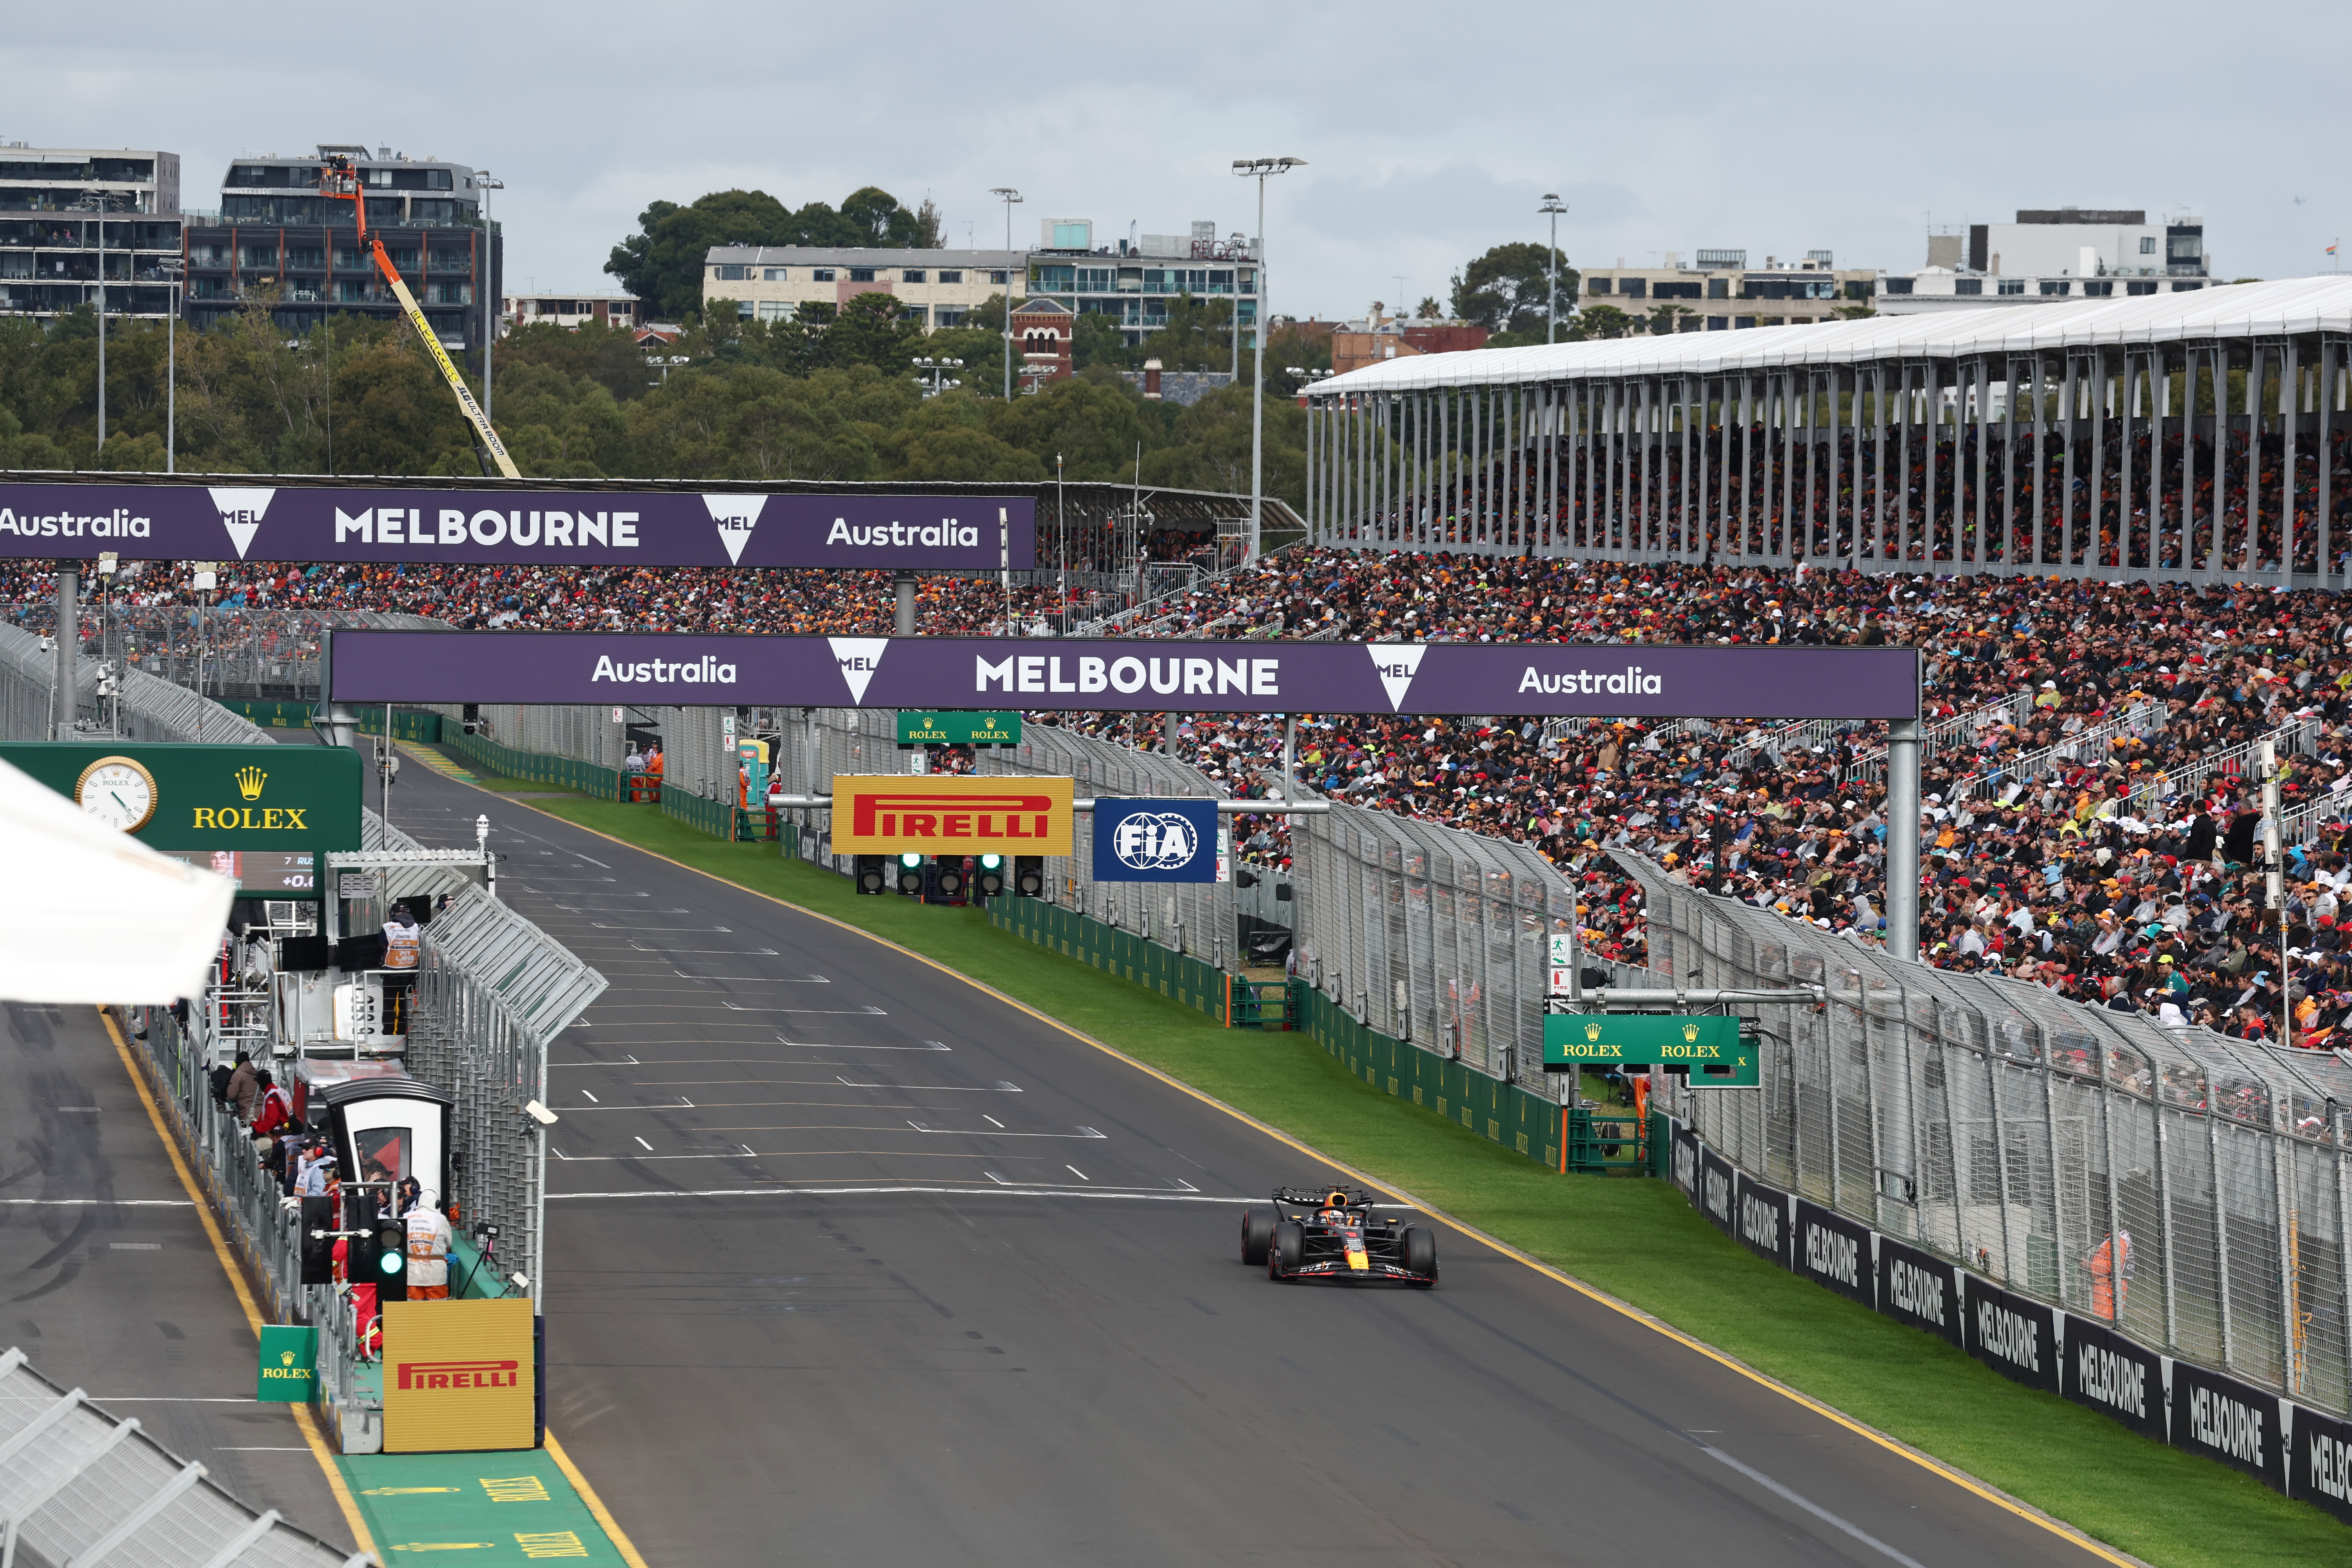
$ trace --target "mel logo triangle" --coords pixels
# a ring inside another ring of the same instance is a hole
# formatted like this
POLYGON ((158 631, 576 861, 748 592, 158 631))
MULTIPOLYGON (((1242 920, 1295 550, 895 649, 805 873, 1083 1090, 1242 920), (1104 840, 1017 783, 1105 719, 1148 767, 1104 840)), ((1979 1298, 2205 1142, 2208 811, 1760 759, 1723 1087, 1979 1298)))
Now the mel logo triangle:
POLYGON ((703 499, 730 556, 730 564, 740 564, 740 559, 768 499, 765 495, 705 494, 703 499))
POLYGON ((885 637, 869 638, 835 637, 827 639, 850 693, 853 703, 862 704, 863 696, 891 639, 885 637))
POLYGON ((272 488, 213 488, 208 491, 239 560, 244 559, 254 536, 275 493, 272 488))
POLYGON ((1393 711, 1401 710, 1402 702, 1427 649, 1427 645, 1366 645, 1393 711))

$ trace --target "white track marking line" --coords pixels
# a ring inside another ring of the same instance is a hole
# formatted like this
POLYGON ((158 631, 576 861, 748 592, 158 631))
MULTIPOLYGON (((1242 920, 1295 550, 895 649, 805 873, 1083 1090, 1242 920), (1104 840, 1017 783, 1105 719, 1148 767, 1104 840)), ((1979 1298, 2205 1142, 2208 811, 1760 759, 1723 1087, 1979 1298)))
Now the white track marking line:
POLYGON ((601 1103, 595 1095, 584 1089, 581 1091, 593 1104, 601 1103))
POLYGON ((1066 1169, 1069 1169, 1084 1182, 1089 1180, 1083 1172, 1078 1170, 1075 1165, 1066 1165, 1066 1169))
MULTIPOLYGON (((797 1186, 783 1183, 755 1188, 690 1190, 669 1189, 600 1192, 549 1192, 547 1201, 803 1196, 807 1195, 963 1195, 973 1194, 1108 1199, 1234 1205, 1265 1204, 1265 1198, 1112 1187, 1006 1182, 1002 1176, 984 1170, 983 1174, 998 1185, 871 1184, 828 1186, 797 1186)), ((1375 1205, 1376 1208, 1412 1211, 1413 1205, 1375 1205)))
POLYGON ((650 1152, 654 1147, 640 1136, 636 1136, 635 1140, 643 1147, 650 1152))
POLYGON ((997 1127, 1001 1130, 1005 1126, 1003 1123, 996 1121, 994 1118, 983 1115, 983 1119, 991 1121, 992 1124, 997 1127))

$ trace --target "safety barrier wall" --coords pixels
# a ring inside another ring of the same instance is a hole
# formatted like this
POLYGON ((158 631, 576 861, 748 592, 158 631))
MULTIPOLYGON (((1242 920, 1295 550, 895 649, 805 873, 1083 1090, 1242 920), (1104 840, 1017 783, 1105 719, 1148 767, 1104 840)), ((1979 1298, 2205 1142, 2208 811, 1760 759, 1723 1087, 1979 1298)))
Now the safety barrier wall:
POLYGON ((617 798, 620 776, 618 770, 566 755, 512 748, 480 733, 467 733, 460 722, 439 715, 439 744, 494 775, 553 784, 603 799, 617 798))
MULTIPOLYGON (((226 710, 265 729, 308 731, 318 707, 314 701, 215 697, 212 700, 226 710)), ((423 744, 436 744, 443 735, 441 714, 424 709, 394 708, 390 711, 394 740, 423 744)), ((384 732, 385 710, 378 704, 353 708, 355 732, 379 736, 384 732)))
MULTIPOLYGON (((2155 1348, 2108 1314, 2105 1297, 2088 1312, 2068 1310, 1790 1190, 1761 1181, 1704 1138, 1688 1121, 1660 1111, 1651 1117, 1655 1163, 1706 1219, 1748 1250, 1832 1292, 1954 1345, 2006 1377, 2095 1410, 2143 1436, 2221 1463, 2352 1523, 2352 1424, 2333 1412, 2155 1348)), ((2133 1285, 2126 1272, 2102 1280, 2119 1300, 2133 1285)))
MULTIPOLYGON (((1480 1071, 1477 1068, 1381 1034, 1348 1014, 1334 999, 1302 981, 1290 982, 1299 1028, 1346 1065, 1350 1074, 1392 1096, 1409 1100, 1552 1169, 1560 1165, 1561 1140, 1571 1117, 1589 1121, 1591 1113, 1480 1071)), ((1249 983, 1140 935, 1105 924, 1074 909, 1009 896, 987 901, 991 926, 1232 1023, 1237 1023, 1236 993, 1249 983)), ((1620 1162, 1594 1159, 1585 1169, 1620 1162)), ((1630 1129, 1622 1140, 1629 1146, 1637 1141, 1630 1129)))
POLYGON ((2192 1369, 2338 1415, 2352 1409, 2347 1307, 2352 1307, 2352 1068, 2338 1054, 2264 1047, 2063 1001, 2028 983, 1895 963, 1878 951, 1679 884, 1650 862, 1622 855, 1647 891, 1653 985, 1826 988, 1824 1006, 1752 1008, 1764 1032, 1759 1091, 1693 1093, 1666 1080, 1665 1101, 1740 1179, 1770 1185, 2027 1301, 2063 1310, 2192 1369))
POLYGON ((660 809, 664 815, 713 837, 732 841, 738 834, 736 800, 707 797, 665 780, 660 794, 660 809))

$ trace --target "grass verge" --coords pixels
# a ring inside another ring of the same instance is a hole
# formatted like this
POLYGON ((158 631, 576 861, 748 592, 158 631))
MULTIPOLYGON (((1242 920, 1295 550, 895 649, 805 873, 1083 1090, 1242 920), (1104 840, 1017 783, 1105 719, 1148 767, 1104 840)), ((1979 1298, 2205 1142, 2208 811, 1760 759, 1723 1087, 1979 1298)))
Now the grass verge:
POLYGON ((1435 1115, 1360 1083, 1307 1036, 1227 1031, 1192 1009, 992 929, 979 911, 930 909, 897 898, 856 898, 845 879, 782 858, 773 843, 725 845, 645 806, 581 798, 532 801, 538 809, 898 942, 989 984, 1343 1161, 1408 1189, 1468 1222, 1795 1387, 2019 1498, 2099 1540, 2163 1568, 2352 1563, 2352 1530, 2223 1467, 2143 1440, 2088 1409, 2011 1383, 1949 1346, 1846 1301, 1753 1256, 1716 1231, 1666 1182, 1557 1175, 1435 1115))

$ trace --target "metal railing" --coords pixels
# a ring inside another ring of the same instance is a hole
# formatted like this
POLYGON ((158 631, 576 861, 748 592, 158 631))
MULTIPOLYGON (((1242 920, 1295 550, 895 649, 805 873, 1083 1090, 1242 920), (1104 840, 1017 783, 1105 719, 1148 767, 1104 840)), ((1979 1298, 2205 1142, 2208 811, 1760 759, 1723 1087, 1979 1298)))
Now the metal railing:
POLYGON ((0 1352, 0 1517, 7 1521, 10 1557, 18 1563, 163 1565, 241 1564, 248 1568, 357 1568, 378 1562, 373 1552, 347 1554, 285 1522, 277 1510, 256 1512, 209 1479, 205 1464, 182 1460, 146 1434, 138 1419, 119 1419, 89 1402, 81 1389, 65 1390, 33 1371, 20 1349, 0 1352))
POLYGON ((2124 797, 2125 805, 2135 808, 2169 799, 2201 795, 2213 777, 2251 777, 2263 741, 2272 741, 2280 758, 2312 752, 2322 730, 2321 720, 2315 718, 2291 720, 2264 735, 2200 757, 2175 769, 2158 771, 2132 787, 2124 797))
POLYGON ((1984 768, 1962 779, 1955 787, 1976 796, 1990 795, 2008 780, 2029 784, 2070 763, 2098 760, 2113 742, 2125 736, 2143 737, 2162 724, 2163 708, 2153 701, 2141 701, 2115 717, 2084 726, 2056 742, 2004 761, 1988 758, 1984 768))
POLYGON ((1667 1090, 1709 1146, 1752 1174, 1973 1269, 2009 1288, 2110 1323, 2141 1343, 2335 1412, 2352 1408, 2347 1308, 2352 1308, 2352 1066, 2337 1054, 2260 1046, 2062 1000, 2032 983, 1908 965, 1809 925, 1685 887, 1646 859, 1619 855, 1647 889, 1651 984, 1737 987, 1826 986, 1824 1007, 1763 1009, 1762 1089, 1757 1092, 1667 1090))

